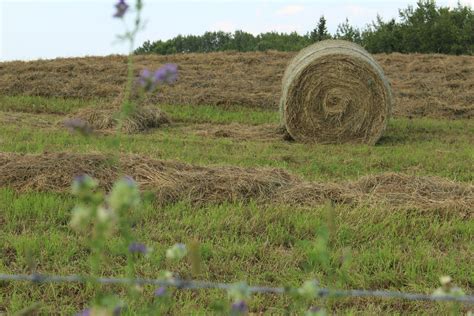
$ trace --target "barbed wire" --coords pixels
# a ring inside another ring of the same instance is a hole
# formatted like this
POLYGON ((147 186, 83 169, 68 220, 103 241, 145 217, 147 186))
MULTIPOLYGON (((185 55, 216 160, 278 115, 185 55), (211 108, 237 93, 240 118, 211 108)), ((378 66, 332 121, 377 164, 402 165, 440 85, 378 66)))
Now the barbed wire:
MULTIPOLYGON (((93 281, 102 284, 152 285, 159 286, 175 287, 178 289, 214 289, 227 290, 232 289, 235 284, 180 279, 176 278, 164 279, 136 278, 132 279, 128 278, 120 278, 106 277, 95 278, 73 275, 66 276, 35 274, 28 275, 8 274, 0 274, 0 281, 29 281, 35 283, 85 283, 93 281)), ((456 302, 468 304, 474 304, 474 296, 465 295, 461 296, 447 295, 435 295, 410 293, 380 290, 336 290, 324 288, 317 288, 315 293, 317 297, 323 298, 332 297, 366 297, 389 298, 402 299, 414 301, 451 302, 456 302)), ((250 286, 249 291, 253 293, 274 294, 284 294, 291 293, 292 288, 256 286, 250 286)))

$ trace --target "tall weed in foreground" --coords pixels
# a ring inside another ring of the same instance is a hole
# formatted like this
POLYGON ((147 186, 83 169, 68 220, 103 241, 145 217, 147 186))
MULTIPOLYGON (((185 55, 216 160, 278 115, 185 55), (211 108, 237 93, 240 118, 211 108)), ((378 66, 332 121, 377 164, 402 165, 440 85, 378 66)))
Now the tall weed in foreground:
MULTIPOLYGON (((116 182, 108 194, 101 191, 96 180, 86 175, 75 178, 72 187, 72 192, 78 201, 73 210, 70 225, 76 232, 87 239, 90 250, 89 262, 90 266, 86 280, 89 286, 93 286, 97 293, 89 307, 78 315, 116 315, 122 312, 138 312, 133 310, 129 310, 128 306, 137 304, 143 290, 141 286, 132 281, 137 279, 135 267, 137 260, 145 259, 154 249, 135 239, 131 226, 133 220, 130 215, 139 213, 142 202, 140 193, 136 183, 130 177, 125 177, 116 182), (130 282, 123 297, 108 293, 98 280, 101 276, 101 271, 106 261, 105 255, 110 255, 111 250, 106 248, 106 240, 113 236, 121 238, 121 250, 113 255, 126 257, 126 276, 130 282)), ((330 278, 332 283, 339 284, 342 279, 336 280, 336 274, 340 271, 331 264, 331 255, 328 245, 330 243, 329 232, 326 226, 322 226, 318 237, 308 254, 310 265, 322 269, 330 278)), ((238 315, 246 314, 249 310, 248 303, 251 298, 252 290, 244 281, 226 287, 230 303, 226 305, 216 303, 213 307, 214 311, 225 314, 238 315)), ((308 280, 299 288, 286 288, 284 293, 293 297, 294 303, 286 309, 288 314, 296 313, 317 300, 320 292, 319 283, 315 280, 308 280)), ((198 244, 193 244, 188 248, 185 244, 178 243, 167 249, 165 255, 167 260, 178 263, 187 256, 191 265, 192 275, 199 274, 200 257, 198 244)), ((155 289, 153 294, 154 298, 152 305, 143 307, 140 313, 147 311, 151 314, 166 313, 172 305, 170 298, 171 292, 169 288, 162 286, 155 289)), ((172 271, 162 270, 159 276, 163 281, 168 281, 172 284, 179 284, 180 280, 172 271)), ((304 314, 309 315, 326 315, 326 310, 313 306, 304 314)), ((327 293, 326 297, 331 297, 331 293, 327 293)))
MULTIPOLYGON (((100 277, 101 267, 104 263, 104 254, 108 252, 105 245, 106 239, 112 235, 120 236, 122 246, 119 255, 126 257, 126 277, 132 281, 135 277, 135 263, 141 257, 146 257, 152 249, 135 239, 131 226, 131 215, 138 211, 141 206, 141 197, 136 183, 131 178, 126 176, 116 182, 111 191, 107 194, 98 189, 98 182, 87 175, 76 177, 72 185, 72 192, 78 199, 77 204, 73 210, 70 225, 78 233, 84 234, 89 241, 90 259, 89 284, 100 290, 91 303, 91 307, 79 313, 79 315, 98 315, 119 314, 140 295, 140 287, 132 283, 128 286, 125 300, 115 295, 107 294, 96 280, 100 277)), ((131 95, 138 95, 141 99, 147 94, 154 93, 160 84, 170 84, 177 80, 177 65, 167 64, 155 71, 145 69, 141 70, 139 78, 134 78, 134 65, 133 54, 136 36, 144 27, 141 15, 144 3, 140 0, 136 0, 133 8, 124 0, 119 0, 115 5, 115 12, 113 17, 123 21, 125 28, 124 33, 117 36, 120 41, 127 42, 129 46, 129 50, 127 66, 127 80, 118 119, 116 134, 116 152, 119 156, 120 146, 122 121, 135 112, 138 101, 131 95), (129 28, 126 18, 132 13, 135 13, 129 28)), ((88 123, 79 119, 72 119, 65 125, 70 129, 86 136, 91 134, 92 130, 88 123)), ((166 257, 171 260, 179 260, 186 256, 187 250, 183 244, 178 244, 167 250, 166 257)), ((164 301, 168 294, 167 288, 158 288, 155 292, 156 302, 164 301)), ((173 277, 172 273, 164 270, 162 276, 165 280, 173 277)), ((153 313, 160 311, 165 312, 161 307, 153 313)))

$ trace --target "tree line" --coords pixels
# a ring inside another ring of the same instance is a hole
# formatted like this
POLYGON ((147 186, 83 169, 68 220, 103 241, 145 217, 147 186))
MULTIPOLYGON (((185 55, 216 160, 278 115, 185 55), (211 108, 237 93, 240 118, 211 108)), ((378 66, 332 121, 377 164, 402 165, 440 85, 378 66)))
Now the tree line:
POLYGON ((415 7, 409 6, 405 9, 399 10, 399 20, 393 19, 385 21, 379 16, 373 22, 362 29, 352 26, 347 18, 343 23, 339 24, 335 34, 330 34, 327 28, 327 21, 324 16, 320 17, 314 29, 303 35, 293 32, 288 34, 275 32, 262 33, 256 36, 250 33, 239 30, 233 33, 223 32, 207 32, 202 35, 179 35, 169 40, 164 41, 160 40, 154 42, 146 41, 134 53, 139 54, 167 54, 201 52, 211 52, 231 50, 240 52, 273 50, 284 51, 297 51, 313 43, 328 39, 340 39, 347 40, 360 44, 372 53, 390 53, 394 52, 407 53, 424 53, 465 54, 472 55, 474 51, 474 12, 472 8, 459 3, 455 8, 437 6, 435 0, 419 0, 415 7))

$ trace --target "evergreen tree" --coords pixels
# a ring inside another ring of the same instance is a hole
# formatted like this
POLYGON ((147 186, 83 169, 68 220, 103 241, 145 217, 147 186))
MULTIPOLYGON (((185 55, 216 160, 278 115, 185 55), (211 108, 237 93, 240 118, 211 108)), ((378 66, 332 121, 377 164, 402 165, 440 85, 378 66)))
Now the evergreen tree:
MULTIPOLYGON (((470 7, 459 4, 454 8, 437 6, 435 0, 418 0, 415 7, 411 6, 399 11, 400 20, 391 19, 386 23, 379 15, 376 20, 362 30, 350 25, 348 19, 339 25, 334 38, 351 41, 363 45, 370 53, 388 53, 395 52, 408 53, 417 52, 421 53, 474 54, 474 10, 470 7)), ((327 22, 324 16, 321 16, 315 29, 305 35, 301 35, 294 32, 289 34, 273 32, 263 33, 256 36, 250 33, 239 31, 233 33, 217 32, 207 32, 202 35, 179 35, 172 39, 165 41, 146 42, 134 52, 140 54, 154 53, 159 54, 166 54, 196 52, 208 52, 230 50, 243 51, 264 51, 268 50, 291 51, 297 51, 313 43, 327 39, 332 38, 327 29, 327 22)))
POLYGON ((362 43, 361 33, 359 29, 354 27, 349 24, 349 20, 346 18, 345 22, 338 25, 338 26, 335 38, 354 42, 360 44, 362 43))
POLYGON ((332 38, 328 31, 326 24, 326 20, 324 16, 322 14, 316 28, 311 32, 310 37, 310 38, 312 42, 316 42, 332 38))

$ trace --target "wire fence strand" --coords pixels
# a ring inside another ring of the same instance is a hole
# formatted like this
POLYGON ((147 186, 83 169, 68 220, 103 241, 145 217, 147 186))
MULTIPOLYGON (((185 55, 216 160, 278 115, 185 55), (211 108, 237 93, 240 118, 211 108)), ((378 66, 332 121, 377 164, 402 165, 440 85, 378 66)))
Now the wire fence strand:
MULTIPOLYGON (((8 281, 12 282, 21 281, 27 281, 35 283, 86 283, 92 281, 102 284, 147 285, 174 287, 178 289, 213 289, 228 290, 232 288, 234 284, 203 281, 189 280, 174 278, 169 279, 129 278, 119 278, 109 277, 93 278, 76 275, 61 276, 57 275, 29 274, 31 275, 7 274, 0 274, 0 281, 8 281)), ((461 296, 447 295, 435 295, 376 290, 336 290, 324 288, 317 288, 315 295, 320 298, 335 297, 364 297, 387 298, 401 299, 413 301, 452 302, 457 302, 467 304, 474 304, 474 296, 466 295, 461 296)), ((292 289, 280 287, 250 286, 249 289, 251 293, 276 294, 283 294, 290 293, 292 289)))

